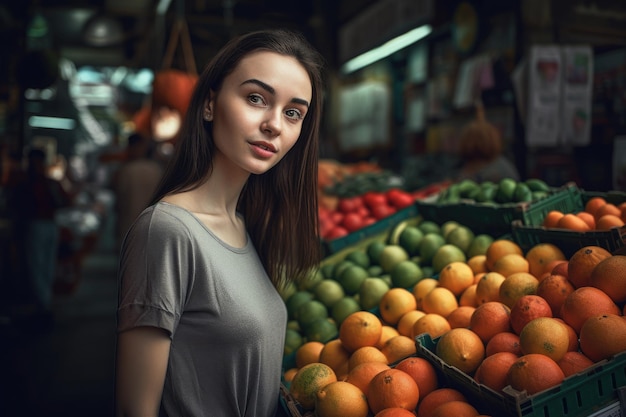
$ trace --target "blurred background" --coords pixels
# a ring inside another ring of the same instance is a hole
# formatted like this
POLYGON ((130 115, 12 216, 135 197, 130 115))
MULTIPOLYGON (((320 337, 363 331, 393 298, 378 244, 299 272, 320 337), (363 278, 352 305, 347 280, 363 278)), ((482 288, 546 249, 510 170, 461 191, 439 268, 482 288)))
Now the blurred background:
POLYGON ((541 178, 554 187, 572 180, 587 191, 626 190, 626 3, 614 0, 483 0, 465 1, 443 0, 256 0, 54 0, 24 1, 0 0, 0 316, 3 389, 0 393, 0 415, 31 416, 111 415, 112 410, 118 228, 123 191, 118 184, 123 167, 132 160, 131 136, 138 132, 148 143, 150 161, 165 164, 175 144, 177 130, 197 76, 218 48, 235 35, 258 28, 283 27, 300 30, 326 57, 326 93, 320 158, 340 164, 368 163, 392 172, 411 190, 451 179, 459 166, 459 135, 461 128, 476 117, 476 103, 481 103, 486 117, 502 134, 504 155, 514 163, 522 178, 541 178), (18 249, 20 232, 11 198, 26 167, 30 149, 45 150, 47 175, 61 184, 71 201, 54 212, 59 231, 51 306, 42 315, 29 297, 25 273, 30 258, 18 249))

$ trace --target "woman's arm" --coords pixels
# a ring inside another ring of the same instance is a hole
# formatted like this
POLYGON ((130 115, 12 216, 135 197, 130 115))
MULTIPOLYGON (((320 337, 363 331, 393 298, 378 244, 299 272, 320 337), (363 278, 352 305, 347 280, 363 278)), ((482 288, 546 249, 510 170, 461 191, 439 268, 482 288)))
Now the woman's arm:
POLYGON ((165 330, 153 327, 138 327, 119 334, 117 343, 115 405, 117 417, 129 417, 138 416, 145 417, 158 415, 167 366, 171 341, 165 330))

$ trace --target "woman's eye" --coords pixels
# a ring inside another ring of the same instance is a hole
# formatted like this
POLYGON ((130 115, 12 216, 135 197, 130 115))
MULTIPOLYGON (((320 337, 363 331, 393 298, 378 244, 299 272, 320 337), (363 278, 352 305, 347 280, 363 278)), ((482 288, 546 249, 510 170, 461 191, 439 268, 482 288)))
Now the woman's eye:
POLYGON ((289 109, 291 110, 287 110, 286 113, 287 117, 288 117, 295 120, 300 120, 304 117, 302 117, 302 113, 298 110, 294 109, 289 109))
POLYGON ((253 104, 264 104, 264 100, 263 99, 260 95, 256 94, 251 94, 248 96, 248 100, 253 104))

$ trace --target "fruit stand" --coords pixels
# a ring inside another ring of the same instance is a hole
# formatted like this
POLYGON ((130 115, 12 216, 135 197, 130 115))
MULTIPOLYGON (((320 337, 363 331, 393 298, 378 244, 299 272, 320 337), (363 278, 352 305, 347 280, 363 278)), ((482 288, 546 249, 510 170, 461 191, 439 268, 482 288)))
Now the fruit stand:
POLYGON ((534 179, 524 182, 485 185, 464 183, 441 185, 430 194, 413 194, 413 203, 344 235, 325 239, 326 257, 306 282, 282 289, 289 315, 283 368, 282 405, 291 416, 359 415, 363 417, 449 415, 581 417, 625 415, 626 375, 626 248, 626 194, 617 192, 588 192, 571 183, 551 188, 534 179), (375 375, 385 369, 404 368, 407 359, 420 363, 422 379, 416 377, 417 395, 401 381, 368 391, 375 375), (354 390, 346 381, 360 388, 366 400, 336 400, 342 395, 349 399, 354 390), (379 362, 366 379, 361 361, 379 362), (365 331, 345 329, 359 317, 365 331), (377 340, 364 335, 380 327, 377 340), (542 371, 531 369, 536 361, 542 371), (453 404, 434 410, 445 402, 453 404))

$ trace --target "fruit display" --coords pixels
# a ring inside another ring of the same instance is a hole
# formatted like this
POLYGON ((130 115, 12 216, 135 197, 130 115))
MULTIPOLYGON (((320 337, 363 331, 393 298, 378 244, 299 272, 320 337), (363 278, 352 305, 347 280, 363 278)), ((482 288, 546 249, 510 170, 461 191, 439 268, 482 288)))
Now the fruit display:
MULTIPOLYGON (((397 224, 383 236, 337 254, 322 265, 307 286, 292 290, 285 302, 293 315, 295 300, 323 304, 314 289, 327 279, 340 283, 333 287, 334 296, 321 296, 328 304, 325 312, 320 308, 303 308, 290 322, 288 330, 302 331, 300 346, 290 346, 294 356, 307 359, 306 363, 326 365, 333 370, 336 380, 353 385, 337 384, 317 390, 316 399, 305 406, 296 402, 302 415, 352 415, 375 417, 379 415, 450 415, 471 415, 514 416, 522 405, 536 408, 522 415, 556 416, 552 403, 565 404, 580 415, 587 415, 614 400, 617 387, 626 385, 626 337, 626 256, 611 253, 602 247, 589 245, 568 256, 555 244, 541 243, 526 251, 509 237, 482 237, 456 222, 436 223, 420 219, 397 224), (311 315, 336 324, 335 334, 326 340, 311 341, 307 326, 313 322, 311 315), (601 378, 614 384, 597 392, 585 386, 590 378, 601 378), (340 408, 332 401, 344 396, 351 399, 340 408), (593 395, 592 405, 587 399, 575 403, 575 398, 593 395), (553 388, 562 386, 555 400, 553 388)), ((300 395, 302 381, 295 376, 305 363, 302 359, 285 367, 285 382, 291 399, 300 395)))
POLYGON ((541 199, 547 197, 552 189, 543 180, 535 178, 531 178, 524 181, 517 181, 511 178, 504 178, 496 183, 489 181, 479 182, 469 179, 462 180, 452 184, 445 190, 440 193, 437 199, 437 203, 457 203, 462 200, 466 200, 481 203, 499 204, 529 202, 541 199))

